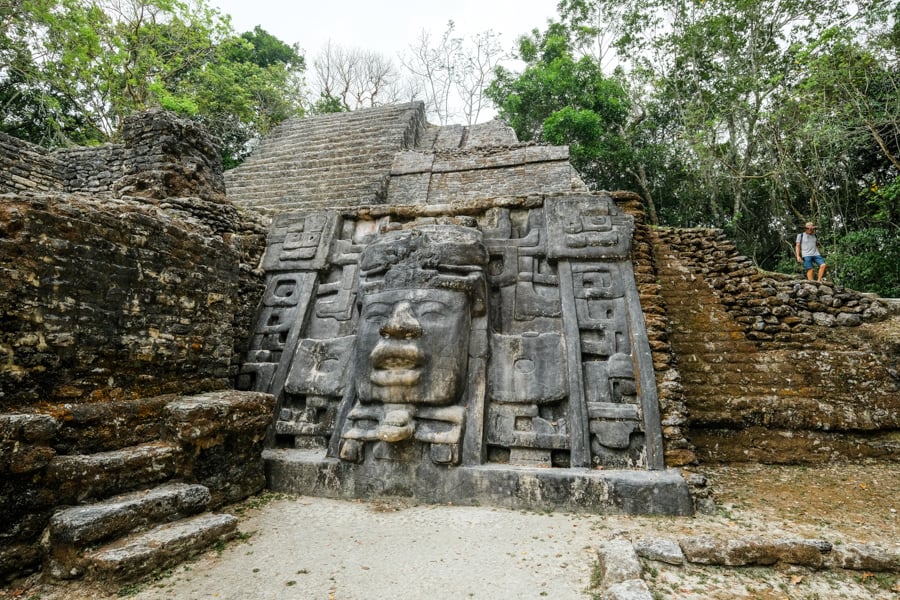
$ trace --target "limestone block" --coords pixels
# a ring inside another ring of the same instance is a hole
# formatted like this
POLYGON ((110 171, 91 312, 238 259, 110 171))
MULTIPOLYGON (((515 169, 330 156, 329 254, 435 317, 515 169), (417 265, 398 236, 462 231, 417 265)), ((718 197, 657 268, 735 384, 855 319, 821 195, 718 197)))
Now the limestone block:
POLYGON ((650 560, 663 562, 674 565, 680 565, 684 564, 685 558, 680 546, 675 541, 665 539, 649 538, 637 541, 634 545, 634 549, 638 556, 650 560))
POLYGON ((623 539, 614 539, 601 542, 597 547, 598 560, 597 571, 601 582, 601 587, 606 588, 615 584, 630 580, 641 579, 643 570, 634 547, 630 541, 623 539))
POLYGON ((160 526, 146 533, 123 539, 89 554, 87 558, 90 576, 99 580, 117 580, 122 581, 134 579, 182 561, 219 540, 229 538, 236 531, 237 517, 225 514, 204 514, 184 520, 160 526))
POLYGON ((652 600, 653 597, 646 583, 641 579, 631 579, 614 584, 605 590, 600 597, 601 600, 652 600))
POLYGON ((124 449, 87 455, 56 456, 49 464, 46 471, 48 488, 55 498, 55 504, 73 504, 91 498, 103 497, 167 479, 174 475, 179 449, 171 444, 162 442, 154 442, 124 449))
POLYGON ((133 530, 170 521, 205 510, 210 498, 209 490, 203 486, 174 483, 160 486, 150 490, 143 490, 114 497, 98 503, 73 507, 57 511, 50 520, 47 531, 42 542, 48 557, 47 567, 52 577, 66 579, 82 574, 85 566, 81 553, 83 549, 102 541, 122 536, 133 530))
POLYGON ((59 426, 58 421, 49 415, 29 414, 0 414, 0 473, 21 474, 35 471, 44 467, 56 454, 56 450, 51 445, 59 426))
POLYGON ((880 572, 900 572, 900 553, 888 551, 879 547, 869 544, 850 543, 835 546, 831 563, 835 566, 840 568, 858 570, 880 572))

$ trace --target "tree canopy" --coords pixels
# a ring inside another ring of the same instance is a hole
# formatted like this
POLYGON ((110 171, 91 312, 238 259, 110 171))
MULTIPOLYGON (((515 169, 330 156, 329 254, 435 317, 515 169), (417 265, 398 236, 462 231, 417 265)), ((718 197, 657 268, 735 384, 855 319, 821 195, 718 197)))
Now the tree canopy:
POLYGON ((796 228, 806 220, 818 221, 836 281, 887 295, 900 295, 900 106, 900 6, 888 0, 712 0, 683 2, 671 0, 563 0, 558 4, 559 20, 520 39, 518 55, 527 65, 518 73, 499 68, 489 92, 504 119, 524 138, 571 144, 574 164, 592 187, 621 187, 641 193, 653 221, 676 226, 715 226, 725 228, 743 251, 765 268, 798 272, 790 253, 796 228))
POLYGON ((525 69, 517 74, 502 66, 497 68, 495 78, 486 93, 498 107, 498 115, 515 130, 520 140, 569 145, 572 163, 590 186, 596 189, 615 189, 627 187, 627 168, 633 161, 633 152, 626 134, 632 111, 631 100, 621 82, 604 75, 597 61, 586 55, 575 57, 571 30, 559 24, 552 24, 546 32, 535 31, 519 40, 518 56, 526 63, 525 69))
POLYGON ((3 131, 46 146, 99 143, 116 139, 124 118, 133 112, 157 105, 204 121, 225 141, 225 163, 239 159, 251 137, 264 133, 287 116, 301 113, 300 77, 305 63, 299 52, 258 27, 254 31, 235 36, 228 19, 199 0, 21 0, 0 6, 0 96, 3 131))

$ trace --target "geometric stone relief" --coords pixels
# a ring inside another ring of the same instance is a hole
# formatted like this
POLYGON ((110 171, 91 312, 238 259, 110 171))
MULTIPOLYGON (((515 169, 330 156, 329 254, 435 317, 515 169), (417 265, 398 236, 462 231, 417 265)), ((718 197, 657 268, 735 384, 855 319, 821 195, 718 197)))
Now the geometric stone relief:
POLYGON ((633 223, 606 194, 550 197, 527 206, 487 207, 476 214, 417 217, 385 209, 378 219, 348 210, 281 214, 274 222, 264 263, 269 281, 241 381, 278 396, 274 443, 278 447, 326 448, 330 457, 354 465, 394 465, 475 466, 486 463, 548 467, 661 468, 661 436, 651 364, 630 261, 633 223))

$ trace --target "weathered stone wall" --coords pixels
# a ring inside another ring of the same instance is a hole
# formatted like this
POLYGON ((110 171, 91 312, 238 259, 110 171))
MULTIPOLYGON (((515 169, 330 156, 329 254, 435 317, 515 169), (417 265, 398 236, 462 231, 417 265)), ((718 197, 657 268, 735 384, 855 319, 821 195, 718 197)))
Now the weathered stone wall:
POLYGON ((124 175, 112 184, 116 194, 158 199, 174 197, 195 196, 208 201, 223 201, 225 197, 225 187, 219 143, 195 122, 178 118, 170 113, 160 110, 153 110, 131 116, 123 123, 122 136, 124 143, 124 175))
POLYGON ((266 223, 259 217, 224 202, 224 186, 218 144, 197 124, 159 110, 129 116, 122 130, 123 144, 48 151, 12 138, 0 137, 0 188, 13 193, 0 198, 0 253, 5 267, 0 271, 0 358, 0 410, 38 402, 82 402, 222 388, 228 385, 245 350, 262 279, 256 269, 265 245, 266 223))
MULTIPOLYGON (((454 202, 469 202, 507 197, 509 198, 584 192, 589 191, 570 164, 567 147, 552 147, 518 143, 510 145, 469 147, 464 138, 460 142, 462 146, 451 149, 421 149, 397 154, 390 172, 391 176, 387 203, 405 205, 442 205, 454 202)), ((483 135, 476 138, 484 143, 483 135)))
POLYGON ((186 397, 176 395, 92 404, 63 404, 43 407, 39 412, 0 414, 0 543, 0 582, 39 568, 43 558, 39 538, 56 508, 97 500, 133 490, 146 489, 170 480, 201 484, 210 489, 210 509, 245 498, 265 487, 262 452, 267 427, 272 418, 275 399, 265 393, 226 391, 186 397))
POLYGON ((266 221, 225 201, 218 146, 196 125, 159 111, 130 117, 123 133, 125 144, 48 151, 17 140, 0 137, 0 202, 0 412, 0 445, 0 581, 37 568, 43 559, 38 539, 56 507, 90 501, 174 479, 202 484, 210 489, 210 508, 255 494, 265 485, 261 453, 275 400, 266 394, 215 391, 229 388, 246 348, 263 282, 257 267, 265 247, 266 221))
POLYGON ((62 190, 62 184, 57 175, 56 170, 58 162, 47 150, 39 146, 12 137, 0 132, 0 193, 11 192, 62 190))
POLYGON ((735 320, 743 326, 748 338, 760 343, 764 347, 801 347, 812 339, 807 330, 810 325, 829 327, 840 326, 854 327, 864 322, 879 321, 887 316, 889 309, 874 296, 860 293, 828 283, 810 282, 783 274, 761 272, 748 257, 740 255, 721 230, 709 229, 683 229, 661 228, 659 232, 660 239, 679 253, 680 260, 693 270, 702 274, 735 320))
POLYGON ((863 458, 900 460, 900 367, 896 342, 879 332, 893 322, 878 323, 889 316, 887 307, 878 299, 829 284, 815 284, 781 275, 760 272, 717 230, 658 229, 651 232, 661 293, 671 323, 670 338, 689 416, 688 437, 702 461, 804 463, 863 458))
POLYGON ((93 193, 110 192, 113 188, 113 184, 124 175, 125 146, 121 144, 106 144, 98 147, 78 147, 59 149, 53 152, 52 156, 56 163, 56 177, 60 182, 64 191, 93 193))
POLYGON ((89 402, 157 395, 170 392, 186 393, 227 387, 234 369, 235 347, 243 345, 252 311, 243 295, 258 286, 253 270, 262 252, 263 227, 249 220, 245 226, 234 207, 188 199, 173 200, 156 206, 132 199, 104 200, 85 196, 53 195, 0 195, 0 304, 3 326, 0 337, 0 409, 6 410, 41 402, 89 402))
POLYGON ((225 189, 219 145, 200 125, 162 110, 151 110, 132 115, 125 120, 121 134, 123 143, 89 147, 63 148, 50 152, 43 148, 0 133, 0 192, 53 191, 99 193, 113 192, 118 197, 127 195, 156 199, 191 196, 212 201, 224 201, 225 189))
POLYGON ((615 192, 613 197, 618 205, 626 212, 634 217, 635 226, 632 253, 636 281, 653 360, 665 449, 665 459, 667 467, 677 467, 694 463, 697 459, 692 445, 687 437, 689 417, 684 397, 684 392, 674 353, 669 339, 671 324, 667 315, 667 307, 662 295, 653 250, 653 241, 644 209, 639 196, 629 192, 615 192))

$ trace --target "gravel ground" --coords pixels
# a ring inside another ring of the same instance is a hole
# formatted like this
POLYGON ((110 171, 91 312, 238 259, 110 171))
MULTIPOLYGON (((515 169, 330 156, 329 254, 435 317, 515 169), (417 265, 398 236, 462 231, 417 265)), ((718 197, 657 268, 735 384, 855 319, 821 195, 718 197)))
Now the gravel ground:
MULTIPOLYGON (((775 537, 815 537, 834 543, 866 542, 900 553, 900 464, 877 464, 861 466, 783 467, 753 465, 702 469, 714 489, 718 508, 714 514, 685 518, 602 516, 503 510, 486 507, 428 506, 398 502, 355 502, 266 494, 229 509, 241 517, 240 537, 182 566, 134 585, 105 590, 84 583, 44 584, 35 578, 0 591, 2 599, 57 600, 132 598, 136 600, 189 599, 301 599, 346 600, 401 598, 455 599, 587 599, 600 597, 591 586, 596 542, 619 535, 635 541, 652 536, 674 539, 687 535, 710 534, 725 538, 759 534, 775 537)), ((808 600, 821 599, 900 600, 900 578, 895 575, 846 571, 814 571, 798 568, 758 568, 672 567, 657 563, 645 563, 645 579, 657 600, 730 599, 734 598, 808 600)))

